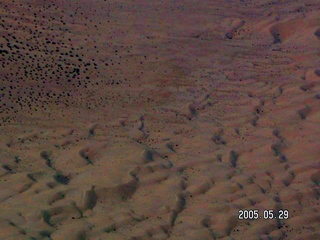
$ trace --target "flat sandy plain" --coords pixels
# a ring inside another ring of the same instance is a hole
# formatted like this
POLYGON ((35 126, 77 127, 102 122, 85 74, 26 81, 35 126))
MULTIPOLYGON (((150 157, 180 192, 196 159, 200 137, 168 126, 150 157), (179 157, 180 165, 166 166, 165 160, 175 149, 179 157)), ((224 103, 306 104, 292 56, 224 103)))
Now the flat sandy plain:
POLYGON ((259 240, 320 239, 320 50, 320 2, 315 0, 293 1, 286 0, 236 1, 185 0, 142 1, 84 0, 67 1, 31 0, 2 0, 0 4, 0 75, 0 117, 0 240, 48 239, 59 240, 116 240, 175 239, 179 240, 234 239, 259 240), (276 210, 289 210, 289 220, 238 220, 239 209, 276 210))

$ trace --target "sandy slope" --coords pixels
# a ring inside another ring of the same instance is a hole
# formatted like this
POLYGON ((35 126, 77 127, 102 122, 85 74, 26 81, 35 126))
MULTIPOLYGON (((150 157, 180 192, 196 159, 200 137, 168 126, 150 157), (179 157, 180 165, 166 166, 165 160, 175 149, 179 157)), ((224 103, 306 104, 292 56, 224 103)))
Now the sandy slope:
POLYGON ((101 0, 57 1, 39 1, 3 0, 0 4, 0 72, 1 76, 0 129, 0 239, 64 239, 68 240, 99 239, 182 239, 320 239, 320 139, 320 4, 316 1, 146 1, 105 1, 101 0), (289 212, 289 220, 238 220, 239 209, 277 210, 286 208, 289 212))

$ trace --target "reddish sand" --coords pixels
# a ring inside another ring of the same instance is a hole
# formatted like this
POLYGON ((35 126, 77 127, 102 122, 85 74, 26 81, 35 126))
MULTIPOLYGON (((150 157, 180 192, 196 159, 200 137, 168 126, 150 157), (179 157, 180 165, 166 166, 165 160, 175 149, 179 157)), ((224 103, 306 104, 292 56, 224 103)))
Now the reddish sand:
POLYGON ((320 2, 315 0, 297 1, 209 1, 205 0, 185 1, 135 1, 87 0, 69 1, 29 0, 3 0, 0 4, 0 77, 0 240, 42 239, 51 240, 138 240, 155 239, 200 240, 212 239, 281 240, 320 239, 320 2), (239 219, 241 210, 258 210, 260 219, 239 219), (263 212, 271 209, 277 219, 263 219, 263 212), (289 214, 288 219, 280 219, 283 212, 289 214))

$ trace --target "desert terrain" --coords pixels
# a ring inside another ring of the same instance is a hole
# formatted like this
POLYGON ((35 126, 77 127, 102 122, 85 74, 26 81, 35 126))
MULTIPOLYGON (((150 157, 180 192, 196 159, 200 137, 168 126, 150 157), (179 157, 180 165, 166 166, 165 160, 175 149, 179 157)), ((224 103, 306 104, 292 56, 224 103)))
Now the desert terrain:
POLYGON ((215 0, 156 1, 140 0, 77 0, 73 1, 51 0, 1 0, 0 5, 0 197, 0 240, 165 240, 242 240, 320 240, 320 2, 315 0, 294 1, 286 0, 215 0), (239 210, 259 210, 261 216, 265 210, 288 210, 288 219, 239 219, 239 210))

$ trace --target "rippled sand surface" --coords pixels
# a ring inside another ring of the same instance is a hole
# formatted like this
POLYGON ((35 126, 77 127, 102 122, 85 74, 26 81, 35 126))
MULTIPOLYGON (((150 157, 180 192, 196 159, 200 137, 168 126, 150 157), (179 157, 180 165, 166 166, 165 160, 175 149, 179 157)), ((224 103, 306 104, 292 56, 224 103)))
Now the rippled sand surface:
POLYGON ((230 239, 263 240, 291 240, 320 239, 320 41, 320 3, 314 0, 298 1, 232 1, 220 1, 196 0, 192 1, 102 0, 55 1, 43 0, 3 0, 0 4, 0 165, 0 239, 7 240, 123 240, 173 239, 182 240, 230 239), (239 220, 239 210, 258 210, 261 217, 265 210, 288 210, 288 219, 239 220))

